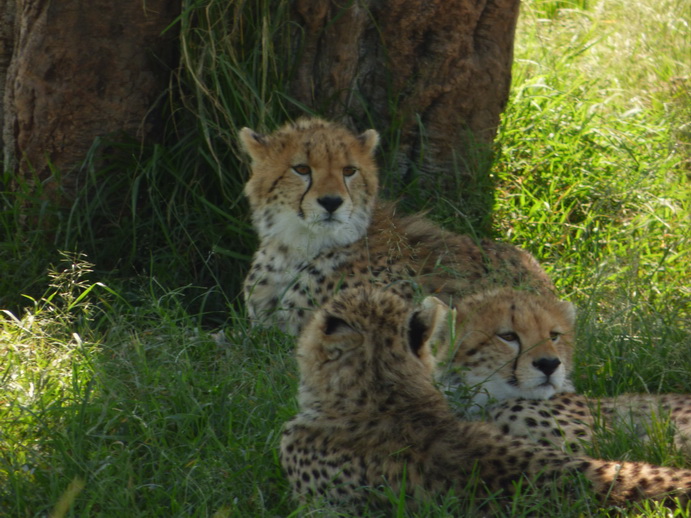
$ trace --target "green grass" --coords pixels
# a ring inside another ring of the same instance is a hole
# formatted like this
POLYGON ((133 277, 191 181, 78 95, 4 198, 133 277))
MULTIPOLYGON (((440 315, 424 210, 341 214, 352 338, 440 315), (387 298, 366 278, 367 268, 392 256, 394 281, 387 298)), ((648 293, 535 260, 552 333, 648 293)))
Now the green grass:
POLYGON ((518 39, 512 104, 505 114, 499 142, 501 153, 495 169, 499 185, 495 219, 503 235, 533 251, 546 264, 559 287, 581 309, 577 388, 598 395, 650 390, 691 392, 691 346, 689 342, 689 228, 689 103, 691 96, 688 19, 682 19, 683 2, 669 1, 658 5, 597 3, 588 12, 568 11, 551 20, 527 22, 531 7, 524 8, 524 37, 518 39))
MULTIPOLYGON (((1 230, 8 236, 0 246, 0 283, 0 446, 0 516, 281 516, 298 513, 275 457, 281 424, 297 410, 294 398, 297 382, 292 340, 274 330, 250 330, 238 293, 256 240, 251 231, 241 190, 247 173, 233 139, 240 126, 271 129, 298 110, 281 88, 286 74, 276 65, 291 42, 278 40, 288 2, 278 2, 270 20, 252 17, 259 2, 231 3, 218 1, 190 4, 181 21, 185 37, 179 81, 182 103, 171 103, 165 144, 143 148, 125 142, 97 144, 94 151, 109 151, 108 169, 86 162, 91 184, 68 214, 34 202, 41 193, 24 189, 18 195, 2 194, 1 230), (57 218, 60 224, 51 241, 18 223, 28 215, 38 221, 57 218), (75 252, 61 258, 58 249, 84 251, 90 264, 75 252)), ((517 38, 512 96, 500 130, 493 173, 495 185, 494 234, 530 250, 546 265, 562 293, 580 307, 576 380, 579 390, 599 397, 633 391, 691 393, 691 340, 689 334, 689 155, 691 14, 684 0, 631 2, 524 0, 517 38)), ((605 516, 585 491, 573 503, 524 486, 507 506, 449 496, 414 513, 400 509, 398 495, 390 495, 399 516, 441 516, 486 513, 516 516, 605 516)), ((690 465, 669 446, 665 426, 658 427, 653 443, 643 444, 618 430, 597 444, 597 453, 607 457, 641 459, 672 465, 690 465)), ((432 214, 450 227, 461 225, 452 216, 459 213, 450 198, 432 214)), ((628 515, 673 516, 647 502, 623 513, 628 515)), ((391 148, 379 158, 389 164, 391 148)))

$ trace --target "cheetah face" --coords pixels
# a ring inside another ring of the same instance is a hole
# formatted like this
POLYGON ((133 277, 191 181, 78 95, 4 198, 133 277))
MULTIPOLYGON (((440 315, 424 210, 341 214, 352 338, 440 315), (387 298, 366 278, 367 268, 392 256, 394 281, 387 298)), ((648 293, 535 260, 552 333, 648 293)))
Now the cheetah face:
POLYGON ((454 391, 462 386, 472 401, 471 410, 484 407, 489 401, 513 398, 547 399, 557 393, 573 390, 569 377, 573 351, 571 339, 575 316, 573 306, 549 293, 540 294, 504 288, 470 297, 458 305, 455 347, 447 353, 447 364, 438 371, 438 377, 447 388, 454 391))
POLYGON ((428 296, 419 307, 412 307, 403 299, 391 292, 369 288, 342 290, 314 316, 301 335, 298 343, 297 356, 301 376, 300 401, 302 407, 309 406, 310 400, 317 393, 323 405, 334 404, 343 409, 349 405, 359 408, 380 398, 388 399, 393 386, 400 379, 424 379, 428 385, 433 376, 435 364, 432 348, 437 342, 448 340, 448 307, 436 298, 428 296))
POLYGON ((339 125, 317 119, 303 119, 288 125, 269 135, 261 135, 246 127, 240 131, 240 140, 252 159, 252 174, 244 190, 251 204, 253 224, 262 240, 273 240, 289 249, 297 249, 303 254, 313 256, 325 249, 350 244, 364 235, 369 224, 378 188, 377 171, 373 156, 378 140, 376 130, 369 130, 358 136, 339 125))

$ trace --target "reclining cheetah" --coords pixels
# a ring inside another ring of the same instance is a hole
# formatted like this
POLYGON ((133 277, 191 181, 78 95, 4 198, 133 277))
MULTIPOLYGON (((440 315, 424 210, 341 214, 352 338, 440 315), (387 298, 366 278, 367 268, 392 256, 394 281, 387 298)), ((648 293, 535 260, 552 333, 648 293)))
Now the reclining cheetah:
POLYGON ((559 393, 574 390, 570 377, 573 352, 573 330, 575 322, 575 310, 572 304, 546 292, 540 294, 504 288, 496 288, 485 292, 474 294, 459 301, 456 306, 456 322, 454 345, 437 352, 439 361, 437 377, 448 390, 459 392, 464 399, 463 411, 470 415, 480 412, 489 403, 513 398, 546 399, 559 393))
POLYGON ((284 425, 279 457, 295 494, 301 500, 324 499, 332 506, 358 512, 366 506, 387 505, 377 488, 388 487, 397 495, 404 494, 412 507, 417 500, 446 494, 469 495, 473 477, 479 477, 478 491, 511 492, 523 476, 547 490, 550 480, 561 481, 564 490, 568 472, 581 472, 592 484, 594 491, 609 502, 622 502, 637 498, 662 498, 672 493, 685 503, 691 494, 691 470, 656 467, 641 463, 603 461, 568 455, 556 449, 536 446, 530 441, 508 436, 489 423, 459 421, 431 379, 434 366, 433 343, 446 340, 448 308, 435 297, 427 297, 417 309, 390 291, 361 288, 342 291, 318 311, 300 336, 297 357, 300 372, 299 413, 284 425))
POLYGON ((668 419, 675 428, 675 443, 691 460, 691 395, 681 394, 654 395, 640 394, 626 394, 612 398, 589 398, 574 393, 570 378, 572 368, 574 312, 572 305, 546 293, 538 294, 501 288, 468 297, 457 304, 455 343, 451 350, 444 349, 438 352, 437 376, 459 413, 469 415, 484 412, 486 418, 496 423, 506 433, 561 447, 568 444, 572 452, 580 451, 584 442, 591 443, 598 430, 618 429, 644 438, 653 419, 668 419))
POLYGON ((316 119, 301 119, 268 135, 261 135, 247 128, 240 130, 239 139, 252 160, 250 177, 245 188, 252 212, 252 221, 261 241, 245 282, 245 295, 250 317, 256 321, 269 320, 296 336, 313 309, 322 305, 341 289, 369 284, 386 286, 405 298, 411 298, 417 294, 435 294, 448 302, 495 285, 551 290, 551 282, 530 254, 510 245, 484 240, 478 242, 469 237, 446 232, 421 216, 400 217, 394 205, 377 201, 378 185, 377 168, 373 154, 378 142, 378 134, 372 128, 357 136, 338 124, 316 119))

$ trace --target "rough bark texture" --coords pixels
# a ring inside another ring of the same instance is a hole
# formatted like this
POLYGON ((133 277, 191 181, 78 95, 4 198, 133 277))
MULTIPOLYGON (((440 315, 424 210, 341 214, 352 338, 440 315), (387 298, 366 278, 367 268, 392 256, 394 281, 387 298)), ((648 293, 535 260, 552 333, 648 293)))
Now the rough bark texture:
MULTIPOLYGON (((14 38, 16 0, 0 0, 0 121, 4 121, 4 106, 2 101, 4 98, 7 73, 8 68, 11 61, 14 38)), ((2 134, 0 131, 0 151, 3 147, 3 141, 2 134)))
POLYGON ((31 182, 34 177, 45 184, 45 196, 67 202, 76 191, 80 178, 74 168, 82 162, 95 137, 122 132, 143 139, 153 128, 146 116, 167 86, 174 53, 175 34, 163 32, 180 12, 180 0, 124 0, 116 2, 109 0, 11 0, 17 4, 12 59, 8 69, 4 102, 3 132, 5 167, 31 182), (63 178, 59 185, 52 177, 51 166, 60 171, 63 178))
MULTIPOLYGON (((296 39, 302 46, 293 92, 301 101, 334 118, 373 122, 385 135, 388 128, 400 128, 402 137, 398 167, 400 175, 406 179, 414 168, 419 168, 423 180, 439 186, 439 174, 450 170, 454 165, 471 175, 476 172, 475 156, 478 144, 487 146, 493 141, 509 92, 515 28, 520 0, 357 0, 350 2, 335 0, 297 0, 294 5, 301 32, 296 39)), ((449 174, 440 186, 455 182, 449 174)))

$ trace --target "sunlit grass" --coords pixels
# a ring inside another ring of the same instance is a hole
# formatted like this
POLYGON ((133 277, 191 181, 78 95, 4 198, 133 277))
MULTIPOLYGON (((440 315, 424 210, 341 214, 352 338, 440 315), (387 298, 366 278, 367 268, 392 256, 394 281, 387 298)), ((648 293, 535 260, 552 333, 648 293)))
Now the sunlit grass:
POLYGON ((567 10, 547 20, 528 2, 524 7, 517 43, 512 100, 505 114, 499 140, 500 154, 495 170, 499 184, 495 221, 503 235, 533 251, 548 267, 562 293, 576 302, 581 310, 577 378, 580 389, 601 395, 637 390, 691 392, 688 296, 691 278, 687 267, 690 258, 688 166, 689 162, 688 104, 691 67, 688 26, 690 13, 677 2, 649 3, 597 2, 587 11, 567 10))

